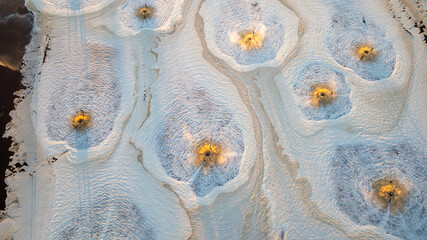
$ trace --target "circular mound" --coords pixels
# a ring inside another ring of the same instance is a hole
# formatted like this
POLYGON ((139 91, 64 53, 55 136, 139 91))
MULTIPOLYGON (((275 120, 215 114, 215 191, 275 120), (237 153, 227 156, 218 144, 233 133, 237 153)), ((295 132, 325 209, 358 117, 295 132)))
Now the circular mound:
POLYGON ((352 107, 352 104, 349 96, 351 91, 350 86, 346 83, 343 75, 320 64, 316 63, 305 68, 302 71, 294 82, 294 90, 297 97, 297 102, 301 111, 308 120, 336 119, 349 113, 352 107))
POLYGON ((192 189, 195 195, 199 197, 204 197, 215 188, 224 185, 238 175, 245 148, 242 132, 236 119, 230 111, 212 101, 205 90, 185 90, 181 95, 188 96, 175 103, 173 108, 162 120, 156 140, 157 151, 161 164, 167 175, 177 180, 190 183, 192 189))
POLYGON ((149 240, 157 238, 154 231, 155 228, 151 225, 150 219, 144 216, 139 208, 129 200, 122 197, 110 196, 106 194, 99 199, 95 199, 89 207, 81 207, 74 218, 59 221, 51 226, 48 231, 49 239, 136 239, 145 239, 149 240))
POLYGON ((76 71, 76 74, 72 76, 64 76, 67 78, 59 81, 50 89, 50 97, 49 101, 45 107, 49 114, 44 114, 42 122, 46 124, 46 130, 48 135, 52 140, 60 142, 65 141, 71 148, 82 149, 87 149, 98 145, 104 141, 113 129, 114 122, 120 110, 121 96, 120 81, 115 71, 117 56, 117 52, 113 49, 102 45, 88 44, 87 52, 82 56, 86 56, 88 60, 83 61, 79 66, 80 71, 76 71))
POLYGON ((343 66, 351 69, 359 76, 367 80, 373 81, 383 79, 390 77, 394 70, 396 62, 396 54, 392 42, 387 39, 383 30, 377 26, 368 22, 364 18, 355 16, 347 16, 334 15, 332 19, 330 35, 327 39, 327 46, 331 54, 336 61, 343 66))
POLYGON ((160 0, 156 1, 152 0, 138 0, 134 1, 128 1, 119 9, 120 23, 123 27, 138 33, 141 29, 149 29, 162 32, 166 32, 171 30, 174 24, 182 18, 182 11, 184 0, 160 0))
POLYGON ((357 224, 364 225, 372 225, 383 228, 390 234, 406 239, 420 239, 427 234, 425 213, 427 209, 425 203, 426 167, 422 164, 426 159, 416 153, 405 144, 395 146, 379 148, 375 146, 361 145, 353 145, 339 146, 336 150, 331 165, 333 188, 338 208, 357 224))
POLYGON ((299 19, 292 11, 276 0, 271 1, 205 1, 200 9, 200 13, 204 22, 204 29, 207 45, 210 51, 236 69, 240 71, 250 71, 260 67, 276 67, 283 63, 297 43, 298 39, 298 29, 299 19))

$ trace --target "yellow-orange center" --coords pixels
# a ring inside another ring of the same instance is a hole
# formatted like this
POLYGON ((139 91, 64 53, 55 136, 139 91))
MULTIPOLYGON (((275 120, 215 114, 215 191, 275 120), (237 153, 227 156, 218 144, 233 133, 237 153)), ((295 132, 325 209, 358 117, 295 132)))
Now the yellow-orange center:
POLYGON ((373 195, 377 202, 381 208, 385 209, 389 206, 392 213, 396 212, 397 210, 404 211, 404 206, 408 193, 408 191, 404 185, 400 184, 398 180, 383 179, 378 181, 374 183, 374 188, 373 195))
POLYGON ((390 184, 389 184, 382 186, 379 191, 379 196, 382 197, 389 199, 394 199, 398 198, 401 193, 401 190, 394 185, 390 184))
POLYGON ((146 6, 139 8, 137 11, 136 15, 141 18, 144 19, 148 19, 152 17, 153 15, 153 9, 151 7, 146 6))
POLYGON ((208 169, 211 167, 222 164, 226 161, 223 155, 223 150, 221 146, 216 144, 214 144, 209 141, 204 141, 200 146, 195 149, 195 158, 194 163, 196 167, 204 166, 203 167, 204 170, 208 169))
POLYGON ((369 61, 374 61, 377 54, 377 52, 372 46, 368 45, 358 45, 355 50, 355 53, 359 60, 364 61, 362 62, 369 61))
POLYGON ((264 36, 255 32, 256 31, 249 31, 241 34, 241 38, 239 39, 239 43, 242 49, 247 50, 253 50, 261 48, 263 46, 264 36))
POLYGON ((76 115, 72 117, 71 122, 72 127, 78 130, 83 130, 89 127, 90 125, 90 119, 91 119, 89 114, 83 111, 81 111, 76 114, 76 115))
POLYGON ((330 104, 336 98, 336 94, 335 93, 331 87, 327 85, 316 85, 312 87, 311 96, 311 104, 316 107, 330 104))

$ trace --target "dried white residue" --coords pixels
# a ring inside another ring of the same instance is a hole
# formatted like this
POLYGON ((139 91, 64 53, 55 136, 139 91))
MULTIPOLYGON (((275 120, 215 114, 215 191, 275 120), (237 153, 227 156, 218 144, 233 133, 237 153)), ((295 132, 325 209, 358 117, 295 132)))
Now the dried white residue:
POLYGON ((276 0, 268 1, 231 1, 222 0, 218 1, 205 1, 202 6, 200 12, 204 22, 204 29, 206 36, 206 41, 210 51, 226 61, 230 65, 234 68, 240 71, 248 71, 253 70, 259 67, 279 66, 291 52, 297 43, 298 39, 298 34, 299 20, 295 13, 276 0), (249 34, 253 36, 245 36, 249 34))
POLYGON ((7 193, 6 210, 0 214, 0 239, 383 239, 424 239, 426 235, 426 177, 427 127, 425 25, 425 4, 421 1, 397 0, 384 1, 295 0, 27 0, 26 4, 35 17, 33 40, 27 47, 22 70, 25 88, 18 93, 5 136, 13 138, 11 168, 6 173, 7 193))

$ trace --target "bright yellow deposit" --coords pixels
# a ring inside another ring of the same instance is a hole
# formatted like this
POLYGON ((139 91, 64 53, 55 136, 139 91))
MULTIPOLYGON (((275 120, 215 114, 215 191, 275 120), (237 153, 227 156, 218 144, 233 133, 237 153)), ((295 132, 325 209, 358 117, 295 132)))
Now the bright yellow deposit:
POLYGON ((153 9, 151 7, 146 6, 139 8, 137 11, 136 15, 141 18, 144 19, 148 19, 152 17, 153 15, 153 9))
POLYGON ((355 49, 355 53, 356 55, 359 59, 360 60, 364 62, 367 61, 371 61, 375 60, 376 54, 377 56, 377 52, 372 46, 366 45, 360 45, 355 49))
POLYGON ((83 130, 89 127, 90 123, 90 116, 89 114, 82 111, 80 111, 72 118, 71 123, 72 127, 78 130, 83 130))
POLYGON ((212 144, 212 143, 208 141, 201 144, 197 149, 196 147, 195 156, 196 154, 194 164, 198 167, 202 165, 203 165, 203 170, 205 170, 216 165, 218 165, 224 163, 225 159, 223 155, 223 149, 218 145, 212 144))
POLYGON ((336 95, 332 88, 327 85, 317 85, 312 88, 311 97, 311 102, 313 106, 317 107, 323 105, 323 106, 331 103, 336 97, 336 95))
POLYGON ((261 48, 263 46, 264 36, 255 32, 256 31, 250 31, 248 32, 244 32, 241 36, 239 43, 243 50, 252 50, 261 48))
POLYGON ((387 185, 382 186, 379 191, 379 196, 382 197, 386 198, 390 200, 390 199, 394 199, 398 198, 401 193, 401 190, 396 187, 396 186, 391 184, 387 184, 387 185))
POLYGON ((211 144, 209 143, 204 143, 206 144, 202 145, 199 151, 199 154, 205 154, 210 152, 215 153, 219 153, 219 147, 211 144))
POLYGON ((404 211, 404 206, 408 193, 407 189, 404 185, 400 184, 398 180, 383 179, 378 181, 374 184, 374 188, 373 196, 381 208, 385 209, 390 206, 390 211, 393 213, 397 212, 397 210, 404 211))

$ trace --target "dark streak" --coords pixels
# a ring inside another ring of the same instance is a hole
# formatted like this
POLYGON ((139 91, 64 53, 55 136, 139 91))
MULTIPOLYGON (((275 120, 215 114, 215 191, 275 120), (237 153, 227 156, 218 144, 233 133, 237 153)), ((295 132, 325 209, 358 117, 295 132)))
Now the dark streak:
POLYGON ((49 37, 51 36, 47 36, 47 42, 44 52, 43 60, 42 65, 45 63, 47 56, 47 52, 52 49, 49 48, 51 38, 49 37))

